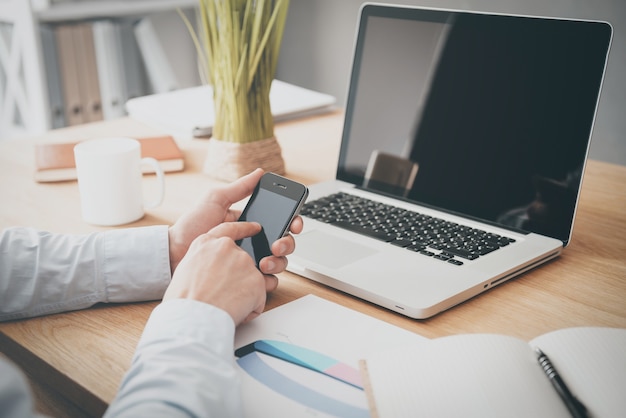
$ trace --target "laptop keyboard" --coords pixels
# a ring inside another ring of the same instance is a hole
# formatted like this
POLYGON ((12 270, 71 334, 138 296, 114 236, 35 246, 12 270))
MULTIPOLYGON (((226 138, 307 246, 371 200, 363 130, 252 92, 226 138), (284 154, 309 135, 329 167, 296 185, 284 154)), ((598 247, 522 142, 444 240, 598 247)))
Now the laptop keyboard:
POLYGON ((455 265, 462 265, 466 261, 474 260, 515 242, 514 239, 459 224, 346 193, 341 192, 305 203, 301 215, 398 246, 455 265))

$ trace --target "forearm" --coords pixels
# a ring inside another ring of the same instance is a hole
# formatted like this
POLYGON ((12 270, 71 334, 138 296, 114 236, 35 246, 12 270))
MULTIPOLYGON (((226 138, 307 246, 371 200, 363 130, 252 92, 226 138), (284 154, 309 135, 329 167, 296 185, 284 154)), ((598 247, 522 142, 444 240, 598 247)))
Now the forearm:
POLYGON ((147 324, 135 354, 132 364, 123 381, 118 393, 105 416, 154 416, 241 417, 240 387, 233 356, 234 322, 225 312, 206 304, 191 300, 175 299, 163 303, 154 310, 147 324))
POLYGON ((167 226, 113 230, 85 235, 54 234, 27 228, 13 228, 3 231, 0 237, 0 321, 29 317, 85 308, 99 302, 122 302, 157 299, 161 298, 171 278, 169 262, 167 226))

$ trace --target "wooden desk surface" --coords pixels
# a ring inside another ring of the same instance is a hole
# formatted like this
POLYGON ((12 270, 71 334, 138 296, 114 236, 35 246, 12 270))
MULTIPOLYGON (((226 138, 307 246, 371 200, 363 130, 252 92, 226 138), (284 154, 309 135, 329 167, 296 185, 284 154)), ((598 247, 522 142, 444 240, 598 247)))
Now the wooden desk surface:
MULTIPOLYGON (((279 288, 269 296, 267 310, 310 293, 344 305, 431 338, 460 333, 502 333, 528 340, 545 332, 571 326, 603 326, 626 327, 626 167, 590 160, 587 169, 572 242, 558 259, 428 320, 411 320, 290 273, 281 274, 279 288)), ((53 402, 70 402, 92 415, 101 414, 113 397, 127 368, 145 323, 156 302, 118 305, 100 305, 87 310, 0 324, 0 350, 19 364, 41 388, 53 402)), ((81 222, 77 183, 38 184, 31 178, 34 169, 33 146, 34 141, 67 141, 107 135, 145 136, 162 134, 129 118, 56 130, 34 140, 0 141, 0 228, 16 225, 31 226, 56 232, 81 233, 102 229, 81 222)), ((306 184, 334 178, 343 118, 341 111, 331 114, 278 124, 276 131, 286 161, 287 175, 306 184)), ((133 226, 173 223, 213 182, 201 172, 207 140, 180 140, 179 144, 185 153, 186 171, 166 174, 166 196, 163 205, 151 211, 133 226)), ((146 185, 150 188, 152 179, 146 178, 146 185)))

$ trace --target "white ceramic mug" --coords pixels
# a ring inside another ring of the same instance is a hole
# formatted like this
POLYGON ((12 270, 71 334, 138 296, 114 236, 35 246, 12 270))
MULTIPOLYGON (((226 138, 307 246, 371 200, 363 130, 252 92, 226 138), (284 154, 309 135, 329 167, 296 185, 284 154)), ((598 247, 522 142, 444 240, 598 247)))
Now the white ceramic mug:
POLYGON ((139 142, 135 139, 123 137, 93 139, 81 142, 74 147, 74 153, 76 165, 83 221, 91 224, 109 226, 126 224, 140 219, 144 214, 144 209, 152 208, 161 204, 164 196, 164 176, 163 171, 158 162, 153 158, 141 158, 141 147, 139 142), (142 188, 142 164, 149 164, 154 168, 159 186, 159 194, 156 201, 145 203, 142 188))

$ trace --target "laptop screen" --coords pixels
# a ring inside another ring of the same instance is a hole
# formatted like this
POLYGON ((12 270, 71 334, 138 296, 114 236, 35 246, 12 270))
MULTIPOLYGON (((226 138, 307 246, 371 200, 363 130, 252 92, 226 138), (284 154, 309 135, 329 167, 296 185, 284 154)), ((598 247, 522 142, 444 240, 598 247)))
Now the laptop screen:
POLYGON ((612 33, 608 23, 384 7, 366 4, 362 11, 346 108, 346 118, 338 168, 338 178, 360 186, 522 231, 535 232, 560 239, 566 243, 569 239, 612 33))

